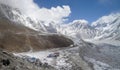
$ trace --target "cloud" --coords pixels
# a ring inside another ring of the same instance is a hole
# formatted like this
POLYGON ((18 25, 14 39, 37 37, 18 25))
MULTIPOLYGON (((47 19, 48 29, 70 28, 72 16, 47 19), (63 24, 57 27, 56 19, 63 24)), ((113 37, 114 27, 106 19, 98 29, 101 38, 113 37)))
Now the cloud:
POLYGON ((79 19, 81 20, 75 20, 71 23, 79 23, 88 24, 88 21, 84 19, 79 19))
POLYGON ((33 0, 0 0, 0 3, 8 5, 14 8, 19 8, 22 12, 23 13, 26 15, 31 17, 34 18, 44 21, 48 23, 53 21, 53 22, 57 23, 61 23, 65 21, 66 19, 67 21, 67 17, 70 15, 71 11, 69 6, 63 5, 62 7, 60 6, 55 7, 51 7, 51 9, 43 8, 39 7, 33 0))
MULTIPOLYGON (((58 23, 64 21, 66 16, 67 18, 71 12, 69 6, 64 6, 62 7, 58 6, 56 7, 57 8, 53 7, 50 9, 43 8, 38 11, 39 14, 40 12, 39 18, 40 18, 45 21, 46 19, 46 21, 50 21, 54 20, 54 22, 58 23)), ((36 15, 37 15, 37 14, 36 13, 36 15)))

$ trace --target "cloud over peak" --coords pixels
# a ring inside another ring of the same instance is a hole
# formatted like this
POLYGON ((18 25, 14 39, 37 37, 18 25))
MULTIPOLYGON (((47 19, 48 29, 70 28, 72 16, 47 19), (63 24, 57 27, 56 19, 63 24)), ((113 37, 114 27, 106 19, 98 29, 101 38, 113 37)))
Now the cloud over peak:
POLYGON ((68 19, 66 18, 70 15, 71 11, 69 6, 63 5, 62 7, 60 6, 55 7, 51 7, 51 9, 43 8, 39 7, 34 1, 35 0, 0 0, 1 5, 2 4, 5 4, 11 6, 11 7, 20 9, 20 11, 23 11, 21 12, 28 16, 34 18, 44 21, 47 23, 51 22, 60 23, 64 22, 64 21, 68 19))
POLYGON ((56 23, 62 23, 65 19, 66 21, 66 17, 68 17, 70 13, 71 13, 70 8, 69 6, 62 6, 64 7, 56 6, 58 7, 52 7, 51 9, 43 8, 42 8, 37 12, 40 13, 38 17, 42 19, 44 21, 48 21, 46 22, 53 21, 56 23))

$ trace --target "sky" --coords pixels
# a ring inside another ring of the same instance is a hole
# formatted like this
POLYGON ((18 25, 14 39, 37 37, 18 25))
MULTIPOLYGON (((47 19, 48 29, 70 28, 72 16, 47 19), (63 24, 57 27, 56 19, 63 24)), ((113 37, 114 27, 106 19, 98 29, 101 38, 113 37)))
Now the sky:
POLYGON ((111 13, 120 12, 120 0, 35 0, 33 1, 39 5, 39 7, 44 7, 50 9, 52 7, 62 6, 61 7, 64 5, 68 5, 70 8, 71 12, 69 16, 68 17, 69 20, 68 21, 70 22, 74 20, 84 19, 88 21, 90 23, 105 15, 107 15, 111 13))

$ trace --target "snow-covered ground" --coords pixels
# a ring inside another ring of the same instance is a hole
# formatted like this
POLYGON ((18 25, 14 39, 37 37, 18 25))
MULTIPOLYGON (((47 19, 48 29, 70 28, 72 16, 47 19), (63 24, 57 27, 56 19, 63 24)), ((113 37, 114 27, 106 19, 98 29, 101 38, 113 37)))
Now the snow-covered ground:
POLYGON ((81 58, 80 54, 79 56, 80 52, 79 47, 81 46, 76 46, 78 47, 74 47, 60 48, 52 49, 43 51, 35 52, 30 52, 18 53, 14 53, 14 55, 21 57, 25 56, 34 57, 40 59, 41 62, 43 63, 47 63, 52 66, 56 68, 58 70, 64 70, 62 69, 67 70, 82 70, 80 69, 85 70, 120 70, 120 69, 112 68, 112 66, 110 66, 110 65, 100 61, 93 58, 92 58, 85 56, 81 58), (46 57, 50 54, 53 54, 57 52, 58 52, 61 54, 57 57, 46 57))
POLYGON ((41 62, 43 63, 47 62, 47 63, 51 64, 53 60, 52 58, 47 58, 48 55, 53 53, 56 52, 51 50, 47 50, 45 51, 33 52, 27 52, 19 53, 15 53, 13 54, 20 57, 27 56, 32 57, 40 59, 41 62))
POLYGON ((83 61, 79 55, 79 47, 74 47, 72 48, 68 48, 70 49, 66 48, 58 49, 60 48, 48 50, 36 52, 30 52, 18 53, 14 53, 15 56, 24 57, 25 56, 34 57, 40 59, 41 62, 43 63, 47 63, 52 66, 56 68, 58 70, 64 70, 62 69, 67 70, 80 70, 82 67, 83 70, 87 70, 85 69, 90 70, 92 69, 87 65, 87 63, 83 61), (56 53, 54 52, 58 52, 61 54, 57 57, 53 57, 49 58, 47 56, 50 54, 56 53))

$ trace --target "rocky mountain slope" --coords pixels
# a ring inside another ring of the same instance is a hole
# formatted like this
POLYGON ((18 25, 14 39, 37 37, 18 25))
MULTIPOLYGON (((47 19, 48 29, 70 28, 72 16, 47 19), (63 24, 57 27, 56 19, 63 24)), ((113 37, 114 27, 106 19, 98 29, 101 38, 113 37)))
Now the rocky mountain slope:
POLYGON ((72 43, 73 45, 73 41, 69 39, 62 35, 54 34, 42 33, 44 32, 40 31, 39 32, 27 27, 22 24, 18 22, 12 21, 8 18, 7 19, 4 15, 3 18, 1 15, 0 20, 0 48, 7 50, 11 52, 18 52, 33 51, 37 51, 45 49, 55 48, 60 47, 66 47, 71 45, 72 43))
POLYGON ((20 32, 18 28, 15 29, 12 25, 12 27, 15 31, 15 32, 11 30, 9 30, 8 26, 10 26, 6 24, 7 27, 5 31, 5 29, 1 31, 0 32, 0 48, 7 50, 11 52, 20 52, 31 51, 29 50, 33 51, 37 51, 45 49, 55 48, 60 47, 66 47, 71 45, 72 44, 74 43, 69 39, 64 36, 55 34, 48 34, 50 35, 42 34, 41 36, 41 34, 31 30, 29 29, 28 31, 30 32, 25 32, 25 30, 24 30, 20 32))

